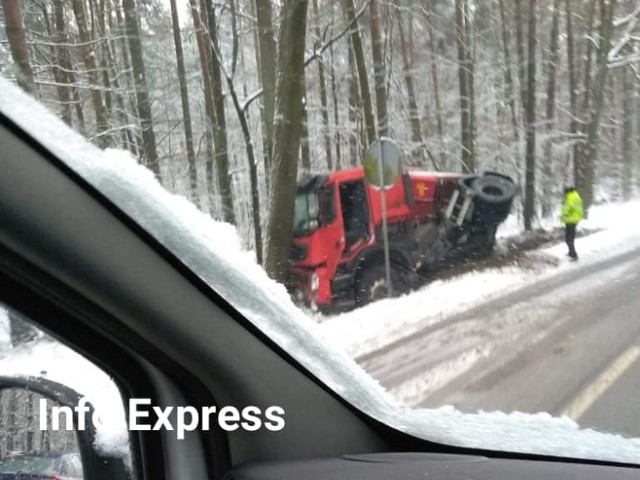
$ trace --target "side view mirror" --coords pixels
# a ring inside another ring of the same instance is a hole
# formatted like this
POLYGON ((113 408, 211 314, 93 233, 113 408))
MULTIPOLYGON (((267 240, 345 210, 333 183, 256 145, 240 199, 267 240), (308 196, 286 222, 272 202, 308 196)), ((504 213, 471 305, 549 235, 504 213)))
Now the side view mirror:
POLYGON ((72 480, 128 480, 130 476, 124 459, 101 452, 96 441, 96 429, 93 423, 94 409, 79 393, 68 387, 44 378, 30 377, 12 377, 0 376, 0 480, 12 479, 19 480, 50 480, 62 478, 72 480))

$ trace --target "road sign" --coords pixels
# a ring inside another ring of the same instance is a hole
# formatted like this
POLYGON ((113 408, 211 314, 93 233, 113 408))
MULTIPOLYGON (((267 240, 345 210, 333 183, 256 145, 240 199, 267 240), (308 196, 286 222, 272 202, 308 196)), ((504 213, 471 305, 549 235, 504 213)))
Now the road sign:
POLYGON ((389 248, 386 205, 386 190, 395 184, 401 174, 402 166, 401 160, 402 152, 398 146, 393 140, 384 137, 375 141, 368 149, 363 159, 363 164, 365 173, 365 177, 368 183, 381 190, 380 200, 381 204, 384 257, 387 291, 390 298, 392 295, 393 289, 391 277, 389 248))
POLYGON ((369 148, 365 154, 363 161, 365 176, 368 182, 375 187, 386 190, 395 184, 402 172, 402 152, 398 146, 393 140, 384 137, 375 141, 369 148))

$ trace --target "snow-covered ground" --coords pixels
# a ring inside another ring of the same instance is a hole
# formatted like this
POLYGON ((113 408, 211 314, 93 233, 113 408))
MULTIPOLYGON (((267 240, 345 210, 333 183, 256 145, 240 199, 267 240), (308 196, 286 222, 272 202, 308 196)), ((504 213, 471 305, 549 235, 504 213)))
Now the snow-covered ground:
MULTIPOLYGON (((467 273, 451 279, 435 281, 416 291, 398 298, 382 300, 353 311, 334 316, 328 319, 319 315, 314 318, 320 322, 320 330, 327 341, 343 349, 354 358, 361 357, 434 324, 447 317, 535 282, 546 279, 578 267, 598 262, 609 256, 633 249, 640 245, 640 227, 632 220, 640 211, 640 201, 596 206, 591 209, 589 219, 580 223, 579 229, 600 230, 595 233, 575 240, 580 257, 579 263, 570 262, 566 255, 566 245, 562 243, 528 252, 527 256, 532 260, 522 264, 467 273)), ((466 361, 459 360, 459 368, 465 368, 473 360, 469 355, 466 361)), ((507 223, 511 234, 516 234, 511 222, 507 223)))

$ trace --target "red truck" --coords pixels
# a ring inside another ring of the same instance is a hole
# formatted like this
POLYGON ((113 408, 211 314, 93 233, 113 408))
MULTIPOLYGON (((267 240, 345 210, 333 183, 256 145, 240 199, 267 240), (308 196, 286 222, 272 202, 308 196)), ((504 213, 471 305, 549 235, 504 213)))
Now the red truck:
MULTIPOLYGON (((363 167, 308 177, 298 184, 294 212, 294 239, 290 254, 290 275, 289 286, 298 299, 321 308, 345 302, 360 306, 389 295, 385 274, 380 190, 366 182, 363 167)), ((391 269, 391 289, 394 294, 408 291, 419 279, 421 274, 452 258, 472 254, 486 255, 492 251, 497 227, 509 214, 518 186, 511 178, 494 172, 476 175, 411 171, 400 177, 396 183, 386 191, 387 220, 391 269)))

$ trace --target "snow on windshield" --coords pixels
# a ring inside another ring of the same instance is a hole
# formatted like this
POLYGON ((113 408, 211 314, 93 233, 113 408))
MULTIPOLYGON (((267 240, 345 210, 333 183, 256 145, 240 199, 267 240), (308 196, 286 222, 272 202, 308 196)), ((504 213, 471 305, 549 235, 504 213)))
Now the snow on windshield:
POLYGON ((640 441, 580 428, 575 422, 565 418, 553 418, 548 414, 487 412, 464 414, 450 407, 427 410, 409 410, 403 408, 341 350, 327 345, 314 321, 292 303, 284 287, 271 281, 256 263, 253 253, 242 249, 240 240, 233 226, 215 221, 200 211, 185 198, 171 194, 162 188, 150 171, 140 165, 126 152, 110 150, 103 152, 92 146, 34 100, 6 80, 0 79, 0 110, 87 180, 158 240, 237 309, 320 379, 349 402, 378 420, 409 433, 429 440, 461 446, 620 461, 640 462, 640 441))

